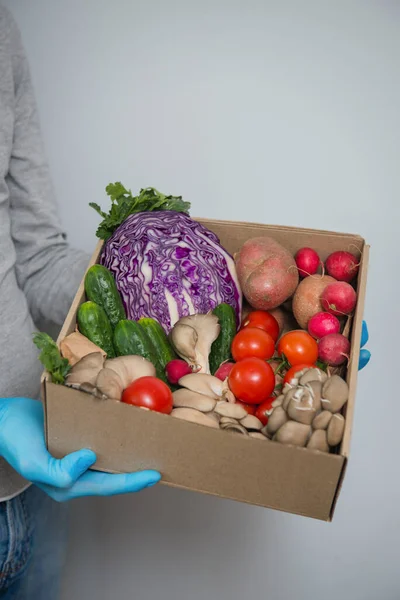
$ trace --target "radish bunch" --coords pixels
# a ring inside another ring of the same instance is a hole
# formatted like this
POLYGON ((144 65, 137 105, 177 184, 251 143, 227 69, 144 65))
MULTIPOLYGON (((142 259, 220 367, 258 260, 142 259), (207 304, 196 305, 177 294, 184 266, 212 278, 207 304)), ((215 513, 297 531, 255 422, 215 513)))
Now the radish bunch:
POLYGON ((313 248, 305 247, 298 250, 295 259, 299 274, 302 279, 309 278, 311 285, 303 289, 304 283, 300 284, 294 298, 294 307, 303 314, 308 312, 307 325, 308 332, 319 342, 319 359, 332 366, 338 366, 342 364, 349 358, 350 348, 350 342, 341 332, 341 323, 339 319, 353 313, 357 302, 357 293, 351 284, 357 276, 359 268, 359 259, 353 254, 346 251, 336 251, 330 254, 324 263, 317 252, 313 248), (326 277, 325 272, 331 278, 330 282, 322 285, 322 280, 326 277), (317 299, 312 293, 313 288, 320 291, 317 299), (322 269, 322 276, 318 274, 320 265, 322 269))
POLYGON ((318 272, 320 264, 326 272, 337 281, 350 283, 354 280, 358 273, 359 267, 359 262, 356 256, 349 252, 345 251, 336 251, 330 254, 326 260, 325 265, 318 254, 314 249, 307 247, 303 247, 296 252, 295 261, 301 278, 314 275, 318 272))

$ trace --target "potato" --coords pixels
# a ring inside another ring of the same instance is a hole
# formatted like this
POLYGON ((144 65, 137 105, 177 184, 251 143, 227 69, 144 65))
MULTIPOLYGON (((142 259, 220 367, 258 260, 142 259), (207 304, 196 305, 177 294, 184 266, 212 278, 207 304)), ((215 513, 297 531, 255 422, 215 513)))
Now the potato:
POLYGON ((299 280, 298 270, 294 259, 290 252, 273 239, 268 237, 258 237, 247 240, 235 257, 236 267, 239 280, 244 296, 253 308, 260 310, 270 310, 279 306, 295 293, 299 280))
POLYGON ((294 316, 299 325, 304 329, 307 329, 308 321, 315 315, 323 310, 321 303, 321 297, 324 290, 329 284, 335 282, 335 279, 327 275, 312 275, 314 276, 309 276, 302 280, 294 294, 292 306, 294 316))

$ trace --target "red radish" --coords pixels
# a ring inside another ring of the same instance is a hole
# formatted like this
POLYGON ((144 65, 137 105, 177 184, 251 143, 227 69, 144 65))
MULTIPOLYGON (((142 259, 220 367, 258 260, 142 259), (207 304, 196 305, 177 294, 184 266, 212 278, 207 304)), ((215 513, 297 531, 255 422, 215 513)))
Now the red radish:
POLYGON ((330 313, 324 312, 319 312, 311 318, 308 324, 308 332, 317 340, 329 334, 336 333, 340 333, 340 323, 337 317, 330 313))
POLYGON ((215 377, 216 377, 222 381, 225 381, 234 365, 234 363, 232 362, 226 362, 220 365, 220 366, 215 373, 215 377))
POLYGON ((342 281, 329 284, 322 293, 321 299, 321 303, 324 310, 334 315, 348 315, 354 310, 357 300, 357 295, 353 287, 348 283, 342 281))
POLYGON ((320 258, 316 251, 308 247, 304 247, 297 252, 295 256, 295 260, 299 271, 300 277, 303 278, 307 276, 316 274, 321 263, 320 258))
POLYGON ((350 342, 346 337, 339 333, 334 333, 323 337, 319 343, 319 357, 322 362, 332 366, 339 366, 349 359, 350 349, 350 342))
POLYGON ((172 384, 176 385, 183 376, 187 375, 192 373, 192 370, 188 364, 183 360, 179 359, 176 359, 169 362, 166 366, 165 370, 168 381, 172 384))
POLYGON ((328 274, 335 278, 336 280, 350 283, 354 279, 358 272, 359 268, 359 263, 357 257, 351 253, 346 251, 338 251, 331 254, 326 261, 326 267, 328 274))

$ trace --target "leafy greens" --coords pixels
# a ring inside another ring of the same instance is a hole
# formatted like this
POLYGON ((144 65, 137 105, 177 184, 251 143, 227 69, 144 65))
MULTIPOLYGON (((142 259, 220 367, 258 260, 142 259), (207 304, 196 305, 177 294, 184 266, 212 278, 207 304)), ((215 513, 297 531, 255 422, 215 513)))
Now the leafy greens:
POLYGON ((130 215, 141 212, 160 211, 173 211, 188 214, 190 209, 190 203, 183 201, 182 196, 167 196, 161 193, 152 187, 141 189, 138 196, 133 196, 131 191, 126 189, 119 181, 115 183, 110 183, 106 188, 106 193, 110 197, 112 205, 108 214, 102 210, 98 204, 92 202, 88 204, 96 210, 103 219, 98 228, 96 234, 101 239, 106 240, 110 238, 113 233, 126 219, 130 215))
POLYGON ((59 384, 63 384, 71 368, 69 361, 61 356, 58 346, 48 334, 38 332, 33 335, 33 342, 41 352, 39 356, 39 359, 42 363, 44 367, 51 375, 53 383, 59 384))

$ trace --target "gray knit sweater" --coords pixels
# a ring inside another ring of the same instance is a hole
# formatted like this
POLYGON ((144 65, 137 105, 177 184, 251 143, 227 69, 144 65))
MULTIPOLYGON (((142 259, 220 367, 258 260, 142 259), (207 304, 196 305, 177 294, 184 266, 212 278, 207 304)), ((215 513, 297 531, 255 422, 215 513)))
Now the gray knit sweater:
MULTIPOLYGON (((32 334, 36 329, 34 323, 45 322, 61 325, 88 261, 87 256, 69 247, 59 223, 52 186, 43 151, 38 118, 28 65, 15 22, 4 7, 0 7, 0 398, 19 396, 39 398, 41 368, 37 352, 32 342, 32 334)), ((29 485, 0 458, 0 500, 10 499, 29 485)))

